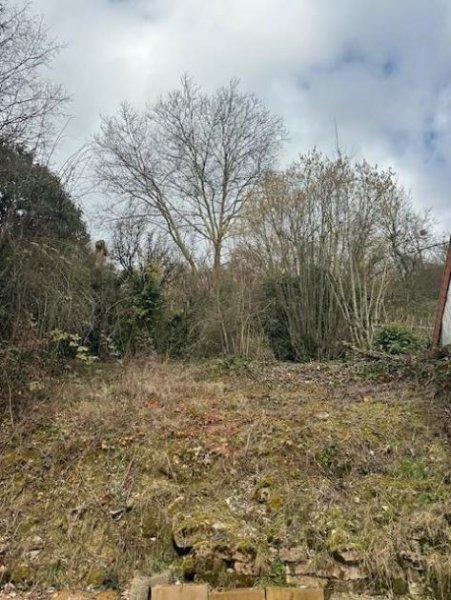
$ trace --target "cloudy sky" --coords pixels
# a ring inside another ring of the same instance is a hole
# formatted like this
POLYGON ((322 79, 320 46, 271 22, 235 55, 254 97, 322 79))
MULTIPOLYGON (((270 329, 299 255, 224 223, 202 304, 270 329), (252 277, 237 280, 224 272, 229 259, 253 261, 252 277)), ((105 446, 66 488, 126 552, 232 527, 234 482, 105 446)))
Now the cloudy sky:
POLYGON ((68 128, 64 151, 69 153, 98 130, 99 114, 112 114, 124 98, 139 106, 178 85, 181 74, 188 73, 207 89, 212 89, 234 77, 240 78, 243 88, 261 96, 272 109, 284 118, 291 137, 282 160, 287 162, 314 146, 331 153, 336 146, 335 127, 336 122, 341 147, 356 158, 363 157, 384 166, 390 165, 398 172, 400 181, 410 190, 415 203, 432 209, 437 223, 451 231, 451 1, 444 0, 31 0, 34 11, 43 14, 52 35, 56 36, 67 45, 54 65, 54 77, 63 82, 73 97, 71 112, 75 115, 68 128))

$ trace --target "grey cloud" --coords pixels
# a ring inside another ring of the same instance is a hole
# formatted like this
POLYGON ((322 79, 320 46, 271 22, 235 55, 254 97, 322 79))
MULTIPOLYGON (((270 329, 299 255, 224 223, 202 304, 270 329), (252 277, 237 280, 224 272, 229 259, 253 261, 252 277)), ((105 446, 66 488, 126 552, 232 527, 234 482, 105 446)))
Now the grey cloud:
POLYGON ((70 124, 63 152, 69 153, 96 131, 100 113, 111 114, 124 98, 140 106, 175 86, 183 73, 188 72, 207 88, 212 88, 235 76, 241 79, 243 87, 262 96, 274 111, 283 115, 292 138, 282 157, 285 162, 315 145, 326 152, 335 148, 334 121, 338 126, 340 142, 345 150, 383 165, 392 165, 418 205, 431 206, 441 225, 451 228, 451 92, 451 4, 445 0, 379 0, 255 0, 53 0, 34 0, 34 8, 44 14, 52 32, 68 45, 55 64, 54 76, 63 82, 72 94, 74 118, 70 124))

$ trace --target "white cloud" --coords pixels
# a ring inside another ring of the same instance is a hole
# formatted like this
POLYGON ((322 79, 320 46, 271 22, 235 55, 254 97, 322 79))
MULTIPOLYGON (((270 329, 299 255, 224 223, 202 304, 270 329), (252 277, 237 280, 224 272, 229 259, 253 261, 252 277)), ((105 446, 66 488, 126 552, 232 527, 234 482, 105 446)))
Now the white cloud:
POLYGON ((115 111, 120 101, 127 99, 136 104, 154 100, 162 93, 174 87, 183 73, 188 72, 205 87, 212 88, 238 76, 244 88, 262 96, 274 111, 282 115, 291 133, 291 141, 284 155, 286 160, 315 145, 329 152, 335 147, 334 120, 338 125, 340 144, 355 156, 394 167, 418 204, 432 207, 437 220, 451 229, 451 4, 446 0, 378 0, 225 0, 34 0, 33 7, 44 15, 51 32, 67 44, 54 66, 54 76, 64 83, 73 96, 73 117, 64 149, 68 153, 96 132, 100 113, 109 114, 115 111))

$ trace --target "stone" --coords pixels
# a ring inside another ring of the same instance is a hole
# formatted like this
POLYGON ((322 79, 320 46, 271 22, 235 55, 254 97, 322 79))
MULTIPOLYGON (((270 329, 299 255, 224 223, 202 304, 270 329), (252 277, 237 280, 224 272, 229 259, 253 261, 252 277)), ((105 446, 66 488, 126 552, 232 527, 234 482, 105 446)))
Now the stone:
POLYGON ((327 579, 349 581, 362 580, 367 578, 366 574, 359 566, 353 565, 346 565, 337 563, 328 565, 322 568, 318 567, 311 561, 306 563, 296 564, 292 569, 292 574, 296 576, 309 576, 327 579))
POLYGON ((322 568, 316 567, 313 561, 310 561, 305 563, 295 564, 293 568, 293 574, 297 576, 302 576, 306 575, 315 577, 331 579, 341 579, 343 572, 343 566, 336 564, 332 564, 322 568))
POLYGON ((242 562, 236 561, 234 564, 234 570, 237 574, 242 575, 254 575, 255 573, 255 569, 253 564, 249 562, 242 562))
POLYGON ((297 586, 301 588, 318 589, 323 589, 327 587, 328 583, 328 579, 324 578, 309 576, 292 576, 288 575, 286 579, 287 584, 292 584, 297 586))
POLYGON ((335 557, 341 562, 345 564, 357 565, 363 561, 362 557, 358 551, 354 549, 350 548, 348 549, 339 550, 335 552, 335 557))
POLYGON ((121 507, 121 508, 110 510, 110 516, 115 520, 119 520, 132 508, 128 509, 127 507, 121 507))
POLYGON ((209 600, 265 600, 265 590, 256 588, 243 588, 241 589, 237 589, 220 592, 213 592, 209 594, 209 600))
POLYGON ((292 569, 292 573, 297 576, 306 575, 310 574, 314 572, 314 568, 311 562, 311 561, 307 562, 304 562, 296 564, 293 565, 292 569))
MULTIPOLYGON (((351 581, 337 580, 330 580, 327 590, 333 596, 333 594, 346 594, 345 598, 348 600, 348 595, 354 598, 360 598, 360 594, 364 593, 368 588, 368 584, 366 580, 351 581)), ((362 600, 368 600, 365 596, 362 600)))
POLYGON ((282 548, 279 552, 279 557, 283 562, 292 563, 300 563, 308 561, 308 556, 306 550, 303 546, 298 546, 291 548, 282 548))
POLYGON ((255 493, 255 500, 261 504, 267 503, 269 499, 270 495, 270 488, 268 487, 264 487, 257 489, 255 493))
POLYGON ((43 548, 44 546, 44 542, 42 538, 38 535, 36 535, 31 538, 29 546, 30 550, 39 550, 43 548))
MULTIPOLYGON (((235 550, 231 555, 231 559, 236 562, 245 562, 249 559, 248 555, 238 550, 235 550)), ((227 553, 223 553, 223 554, 225 558, 227 553)))
POLYGON ((271 587, 266 589, 266 600, 324 600, 324 591, 321 589, 295 588, 271 587))
POLYGON ((148 600, 150 596, 151 590, 151 582, 152 578, 148 576, 137 576, 132 579, 129 588, 129 600, 148 600))
POLYGON ((6 566, 2 564, 1 566, 0 564, 0 586, 9 581, 11 577, 11 573, 10 572, 6 566))
POLYGON ((345 581, 354 581, 366 579, 367 576, 363 570, 357 566, 345 566, 341 571, 341 578, 345 581))
POLYGON ((329 419, 330 415, 328 412, 320 412, 315 415, 318 420, 325 420, 329 419))
POLYGON ((152 575, 150 578, 150 584, 152 588, 157 586, 158 585, 166 585, 170 584, 173 579, 172 580, 172 575, 171 571, 167 570, 160 573, 152 575))

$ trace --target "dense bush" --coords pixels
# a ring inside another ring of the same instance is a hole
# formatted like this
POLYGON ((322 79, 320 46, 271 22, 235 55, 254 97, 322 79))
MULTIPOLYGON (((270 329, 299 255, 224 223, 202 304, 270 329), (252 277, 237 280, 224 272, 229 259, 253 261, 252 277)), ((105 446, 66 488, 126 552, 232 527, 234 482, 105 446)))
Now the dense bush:
POLYGON ((80 208, 76 206, 57 176, 50 171, 48 167, 37 162, 32 153, 27 151, 20 146, 12 146, 0 140, 0 188, 1 192, 0 213, 0 226, 3 240, 7 237, 16 239, 43 240, 50 242, 57 240, 71 243, 86 244, 89 239, 80 208))
POLYGON ((149 265, 141 271, 131 271, 116 275, 116 297, 112 306, 107 307, 108 312, 109 328, 108 334, 117 350, 121 355, 132 354, 144 354, 152 352, 155 346, 154 342, 156 328, 160 319, 162 297, 161 282, 156 265, 149 265))
POLYGON ((39 335, 44 335, 54 328, 76 332, 88 327, 92 312, 92 301, 90 287, 90 275, 91 267, 87 243, 89 239, 80 209, 76 206, 59 181, 47 168, 40 165, 34 160, 32 154, 0 142, 0 344, 21 335, 21 329, 32 323, 39 335))
POLYGON ((265 280, 262 285, 262 291, 266 307, 263 317, 264 321, 264 329, 270 347, 276 358, 283 360, 304 360, 330 358, 338 356, 340 352, 340 343, 346 335, 338 306, 325 276, 318 268, 305 269, 303 277, 279 274, 265 280))
POLYGON ((0 401, 7 399, 11 411, 21 403, 25 382, 40 373, 38 380, 52 365, 52 351, 48 344, 50 333, 55 330, 80 337, 81 347, 93 325, 95 298, 91 285, 92 281, 93 263, 88 245, 89 238, 81 212, 56 176, 34 159, 33 155, 20 148, 0 142, 0 366, 3 384, 0 388, 0 401))

